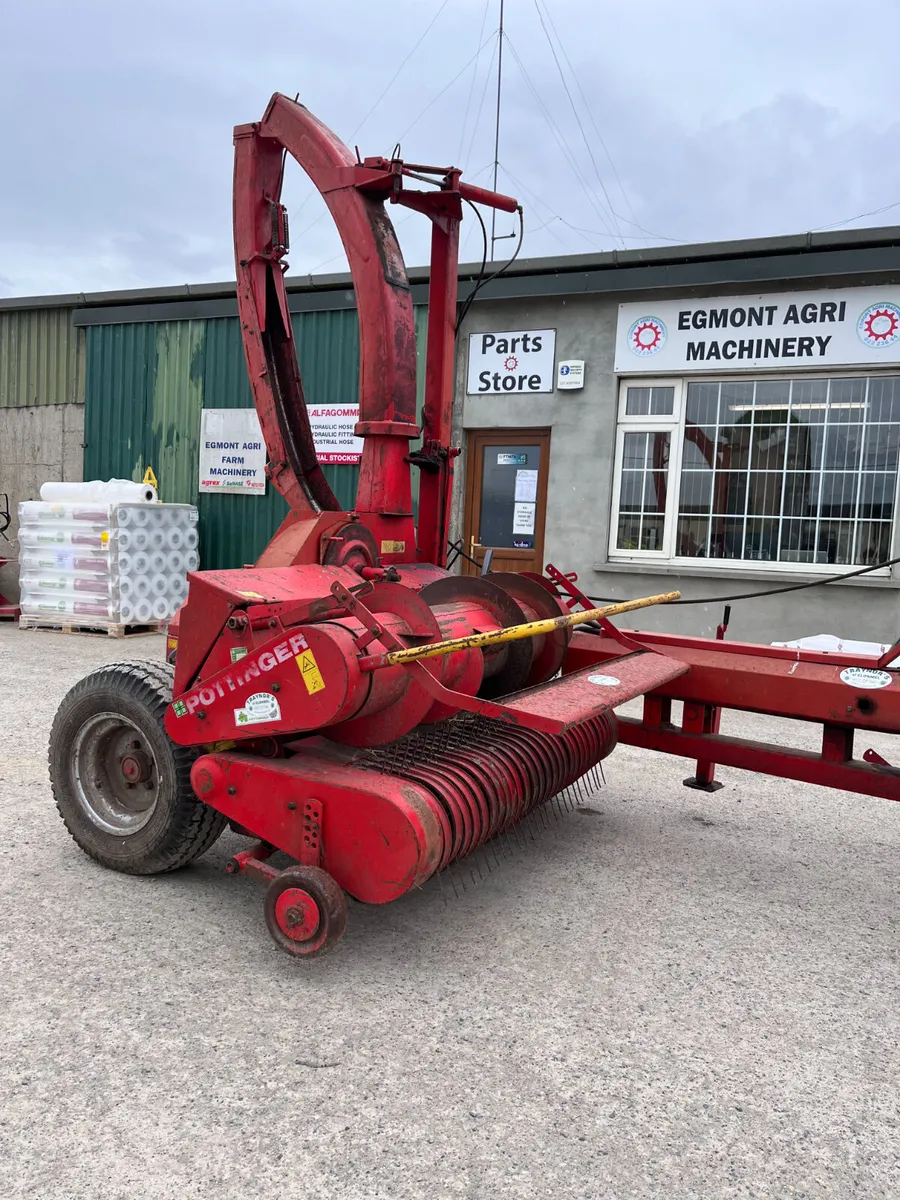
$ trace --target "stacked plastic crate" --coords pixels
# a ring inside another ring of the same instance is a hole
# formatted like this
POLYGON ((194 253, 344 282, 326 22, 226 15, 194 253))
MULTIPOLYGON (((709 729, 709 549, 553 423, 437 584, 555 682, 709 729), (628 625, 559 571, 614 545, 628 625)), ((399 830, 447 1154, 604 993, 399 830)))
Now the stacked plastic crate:
MULTIPOLYGON (((187 573, 199 568, 197 509, 190 505, 161 504, 138 493, 112 489, 110 484, 65 485, 65 501, 54 498, 23 502, 19 507, 20 623, 23 627, 57 626, 120 631, 129 626, 165 627, 187 595, 187 573), (85 499, 71 498, 78 485, 85 490, 85 499), (129 499, 117 502, 115 496, 128 495, 129 499)), ((45 485, 52 498, 58 485, 45 485)))

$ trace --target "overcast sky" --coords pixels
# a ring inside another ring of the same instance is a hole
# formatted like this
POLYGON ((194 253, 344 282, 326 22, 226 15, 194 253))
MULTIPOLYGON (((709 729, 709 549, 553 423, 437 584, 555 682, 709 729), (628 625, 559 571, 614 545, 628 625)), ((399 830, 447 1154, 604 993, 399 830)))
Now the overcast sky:
MULTIPOLYGON (((230 210, 233 125, 260 118, 273 90, 294 94, 342 138, 365 154, 388 154, 399 140, 407 160, 459 163, 478 184, 491 182, 498 0, 81 0, 33 0, 4 6, 0 62, 0 104, 6 118, 0 191, 0 294, 9 296, 138 287, 233 279, 230 210)), ((900 0, 864 5, 855 0, 506 0, 499 187, 516 195, 526 206, 526 256, 555 255, 679 240, 697 241, 787 233, 840 223, 843 227, 900 223, 900 156, 897 143, 895 34, 900 0), (581 124, 580 128, 537 13, 540 9, 581 124), (898 207, 853 221, 847 218, 897 203, 898 207)), ((342 270, 345 264, 335 230, 299 168, 286 178, 285 198, 292 215, 291 273, 342 270)), ((423 263, 427 255, 427 222, 395 209, 407 264, 423 263)), ((464 223, 464 257, 480 259, 480 236, 472 220, 464 223)), ((499 242, 498 259, 515 243, 499 242)))

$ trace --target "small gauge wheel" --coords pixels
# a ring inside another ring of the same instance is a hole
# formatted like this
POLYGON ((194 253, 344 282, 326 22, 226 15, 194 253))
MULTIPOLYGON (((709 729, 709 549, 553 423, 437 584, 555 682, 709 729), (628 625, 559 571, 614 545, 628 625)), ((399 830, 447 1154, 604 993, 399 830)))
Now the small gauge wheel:
POLYGON ((287 868, 272 880, 266 891, 264 905, 266 922, 271 936, 280 949, 295 957, 311 957, 325 953, 334 947, 343 935, 346 927, 348 910, 345 894, 335 880, 322 868, 298 865, 287 868))

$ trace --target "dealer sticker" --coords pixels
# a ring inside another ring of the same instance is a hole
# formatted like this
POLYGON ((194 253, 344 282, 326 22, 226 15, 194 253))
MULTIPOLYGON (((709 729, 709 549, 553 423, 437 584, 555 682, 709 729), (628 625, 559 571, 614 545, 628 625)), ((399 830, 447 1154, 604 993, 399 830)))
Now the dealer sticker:
POLYGON ((600 686, 610 687, 619 686, 621 682, 618 678, 609 675, 597 674, 588 676, 588 682, 600 686))
POLYGON ((187 714, 187 706, 182 700, 178 700, 173 703, 173 710, 176 717, 181 717, 187 714))
POLYGON ((841 681, 852 687, 868 690, 883 688, 891 684, 893 677, 889 672, 870 668, 848 667, 841 671, 840 676, 841 681))
POLYGON ((247 700, 244 707, 234 710, 234 721, 237 726, 262 723, 268 723, 282 720, 279 702, 275 696, 267 692, 252 694, 247 700))

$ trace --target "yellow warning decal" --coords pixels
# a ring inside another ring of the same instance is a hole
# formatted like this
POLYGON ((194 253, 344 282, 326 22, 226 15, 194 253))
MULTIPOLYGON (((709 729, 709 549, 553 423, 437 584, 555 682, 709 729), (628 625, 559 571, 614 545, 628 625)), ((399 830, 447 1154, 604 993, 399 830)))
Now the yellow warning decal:
POLYGON ((110 535, 108 531, 102 531, 100 537, 101 544, 105 545, 108 544, 110 535))
POLYGON ((244 598, 254 600, 263 601, 266 599, 262 595, 255 591, 239 590, 238 594, 244 598))
POLYGON ((312 650, 306 649, 296 656, 296 661, 304 683, 310 695, 324 689, 325 684, 312 650))
POLYGON ((380 546, 380 554, 394 554, 405 553, 406 549, 406 542, 394 540, 382 540, 380 546))

